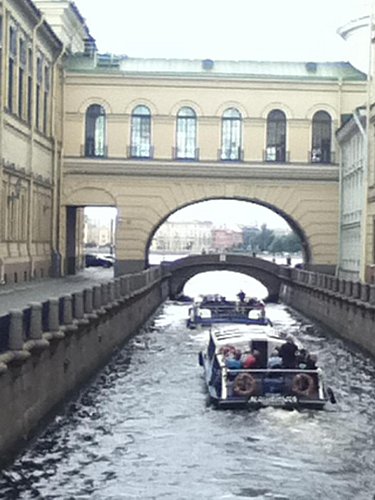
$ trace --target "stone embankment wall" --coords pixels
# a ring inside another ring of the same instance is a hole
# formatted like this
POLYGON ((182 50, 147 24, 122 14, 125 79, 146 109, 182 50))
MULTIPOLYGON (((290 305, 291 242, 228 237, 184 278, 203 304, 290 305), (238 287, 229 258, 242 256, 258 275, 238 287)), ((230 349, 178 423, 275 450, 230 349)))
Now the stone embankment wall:
POLYGON ((163 276, 160 268, 153 268, 141 273, 121 277, 104 284, 88 288, 81 292, 49 300, 44 303, 33 303, 25 310, 13 310, 7 315, 0 318, 0 399, 1 403, 0 420, 0 463, 6 463, 37 429, 45 418, 107 362, 116 350, 149 319, 152 314, 168 296, 168 281, 163 276))
POLYGON ((351 342, 375 358, 375 285, 366 284, 338 279, 333 276, 315 273, 296 269, 291 269, 288 276, 284 273, 280 294, 280 300, 308 316, 324 324, 341 337, 351 342))

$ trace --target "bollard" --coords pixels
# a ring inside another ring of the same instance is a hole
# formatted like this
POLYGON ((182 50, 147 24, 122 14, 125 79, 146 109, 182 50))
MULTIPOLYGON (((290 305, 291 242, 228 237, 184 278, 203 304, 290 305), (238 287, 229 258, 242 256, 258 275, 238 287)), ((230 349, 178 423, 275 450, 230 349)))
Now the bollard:
POLYGON ((115 301, 115 284, 112 280, 108 285, 108 300, 109 304, 113 304, 115 301))
POLYGON ((101 305, 103 306, 107 305, 109 301, 108 296, 108 283, 103 283, 101 286, 101 305))
POLYGON ((32 302, 30 304, 31 312, 30 335, 30 340, 38 340, 42 339, 42 306, 40 303, 32 302))
POLYGON ((114 283, 114 297, 117 302, 121 297, 121 282, 119 278, 115 278, 114 283))
POLYGON ((353 298, 358 299, 360 298, 360 282, 356 281, 357 282, 352 282, 352 294, 353 298))
POLYGON ((77 292, 73 294, 73 314, 74 318, 78 320, 82 319, 84 315, 83 300, 83 292, 77 292))
POLYGON ((47 340, 56 339, 61 339, 65 337, 64 331, 61 331, 59 321, 59 299, 53 298, 48 300, 48 331, 43 335, 47 340))
POLYGON ((353 282, 348 280, 348 281, 345 282, 345 288, 344 293, 347 297, 351 297, 352 296, 353 286, 353 282))
POLYGON ((14 309, 10 311, 10 317, 9 338, 9 342, 8 346, 10 350, 19 351, 23 349, 24 342, 23 333, 23 314, 22 310, 14 309))
POLYGON ((72 296, 68 294, 67 294, 63 296, 63 324, 66 325, 70 325, 73 323, 72 302, 72 296))
POLYGON ((97 310, 101 309, 102 303, 102 290, 100 285, 95 285, 93 288, 93 306, 95 310, 97 310))
POLYGON ((90 288, 86 288, 83 293, 84 295, 84 313, 87 314, 91 314, 93 311, 93 290, 90 288))
POLYGON ((54 298, 49 300, 48 321, 48 328, 49 332, 54 333, 59 331, 60 330, 59 325, 59 300, 54 298))
POLYGON ((369 300, 369 285, 364 283, 363 283, 359 286, 361 287, 360 294, 360 300, 363 302, 368 302, 369 300))

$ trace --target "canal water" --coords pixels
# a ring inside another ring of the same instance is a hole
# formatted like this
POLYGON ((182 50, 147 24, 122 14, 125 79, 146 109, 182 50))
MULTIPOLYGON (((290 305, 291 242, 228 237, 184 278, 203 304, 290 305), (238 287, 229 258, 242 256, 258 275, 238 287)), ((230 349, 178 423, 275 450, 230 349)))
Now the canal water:
POLYGON ((375 496, 375 364, 363 355, 350 349, 341 341, 284 306, 277 304, 268 306, 268 314, 277 330, 293 332, 310 350, 319 354, 319 363, 336 395, 339 404, 330 405, 323 411, 287 411, 273 408, 256 411, 215 410, 208 404, 201 369, 198 365, 198 353, 206 341, 207 331, 191 331, 186 328, 187 306, 170 302, 161 307, 150 324, 136 335, 81 394, 65 408, 17 460, 0 474, 0 499, 162 500, 255 499, 296 500, 373 500, 375 496))

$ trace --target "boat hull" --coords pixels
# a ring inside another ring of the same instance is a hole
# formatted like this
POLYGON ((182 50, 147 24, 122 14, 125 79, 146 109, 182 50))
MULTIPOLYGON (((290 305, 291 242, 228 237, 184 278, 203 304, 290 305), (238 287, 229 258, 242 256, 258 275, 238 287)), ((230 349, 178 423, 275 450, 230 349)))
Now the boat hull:
POLYGON ((280 408, 288 410, 301 410, 305 409, 314 410, 323 410, 328 400, 327 392, 323 385, 323 381, 319 380, 316 390, 312 396, 295 394, 291 389, 293 377, 301 373, 306 373, 296 370, 280 370, 278 374, 283 381, 283 390, 275 392, 265 383, 276 379, 272 379, 266 378, 275 373, 270 370, 241 370, 240 373, 246 373, 257 379, 257 388, 252 394, 241 396, 234 395, 231 389, 233 385, 233 380, 228 380, 230 375, 226 369, 215 370, 214 366, 210 363, 205 353, 199 353, 199 363, 203 368, 205 381, 211 403, 218 409, 235 409, 258 410, 264 408, 280 408), (224 392, 225 396, 221 397, 224 392))

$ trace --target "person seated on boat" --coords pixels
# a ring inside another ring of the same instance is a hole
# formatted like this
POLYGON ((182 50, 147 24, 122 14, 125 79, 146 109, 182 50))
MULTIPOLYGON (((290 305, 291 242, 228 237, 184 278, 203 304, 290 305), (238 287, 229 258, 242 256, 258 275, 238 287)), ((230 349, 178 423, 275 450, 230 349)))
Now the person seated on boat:
POLYGON ((306 359, 306 363, 305 369, 310 370, 316 370, 317 368, 317 355, 312 353, 311 353, 307 355, 306 359))
POLYGON ((237 296, 240 301, 240 302, 244 302, 246 296, 244 292, 242 291, 244 290, 240 290, 240 291, 237 295, 237 296))
POLYGON ((250 297, 247 302, 249 306, 254 307, 256 306, 258 301, 257 300, 255 297, 250 297))
POLYGON ((294 369, 296 366, 296 353, 298 349, 295 343, 292 335, 288 335, 286 338, 286 342, 279 347, 279 354, 282 359, 283 368, 290 369, 294 369))
POLYGON ((283 361, 279 354, 279 351, 276 349, 274 349, 269 357, 267 367, 271 369, 281 369, 282 367, 283 361))
POLYGON ((234 353, 234 354, 227 357, 226 357, 225 361, 225 365, 230 369, 242 369, 243 365, 242 361, 241 360, 242 354, 241 352, 238 348, 234 353))
POLYGON ((243 362, 243 368, 248 369, 256 369, 261 368, 260 352, 254 349, 251 353, 246 356, 243 362))
POLYGON ((309 355, 306 349, 302 348, 300 349, 298 349, 296 353, 296 367, 300 369, 306 369, 307 367, 307 360, 309 355))

